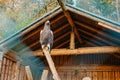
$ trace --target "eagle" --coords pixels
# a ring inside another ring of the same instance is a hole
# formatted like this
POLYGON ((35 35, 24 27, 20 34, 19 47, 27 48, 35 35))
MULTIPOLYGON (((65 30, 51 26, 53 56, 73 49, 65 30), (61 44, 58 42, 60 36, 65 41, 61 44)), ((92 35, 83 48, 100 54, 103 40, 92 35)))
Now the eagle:
POLYGON ((48 46, 49 54, 51 50, 53 45, 53 36, 54 38, 52 30, 50 28, 50 21, 49 20, 45 22, 43 30, 40 31, 40 39, 41 47, 43 50, 46 46, 47 48, 48 46))

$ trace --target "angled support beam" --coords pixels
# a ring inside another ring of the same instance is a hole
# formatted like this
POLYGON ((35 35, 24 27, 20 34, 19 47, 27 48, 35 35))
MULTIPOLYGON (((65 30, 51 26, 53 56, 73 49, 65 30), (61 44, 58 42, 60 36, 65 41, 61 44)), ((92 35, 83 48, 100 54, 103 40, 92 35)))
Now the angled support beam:
MULTIPOLYGON (((112 54, 116 53, 120 54, 120 47, 107 46, 103 46, 101 47, 87 47, 75 49, 53 49, 51 52, 51 56, 55 56, 66 55, 76 55, 77 54, 79 55, 82 54, 80 55, 85 54, 102 54, 106 53, 110 54, 114 53, 112 54)), ((34 54, 36 56, 43 56, 42 52, 39 50, 37 51, 35 51, 34 54)))
POLYGON ((63 0, 57 0, 63 11, 65 16, 66 16, 67 19, 69 23, 72 28, 72 31, 76 33, 75 34, 78 39, 81 45, 82 41, 82 39, 81 39, 79 34, 72 19, 64 4, 62 1, 63 0))
POLYGON ((51 56, 50 55, 49 50, 48 52, 48 47, 43 48, 43 51, 47 61, 50 69, 53 75, 53 79, 56 80, 61 80, 58 74, 53 61, 51 56))

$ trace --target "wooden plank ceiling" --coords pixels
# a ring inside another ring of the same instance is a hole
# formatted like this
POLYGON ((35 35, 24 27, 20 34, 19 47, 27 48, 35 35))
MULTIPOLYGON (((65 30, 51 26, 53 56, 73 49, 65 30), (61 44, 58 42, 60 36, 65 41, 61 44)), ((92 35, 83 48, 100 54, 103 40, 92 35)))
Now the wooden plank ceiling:
MULTIPOLYGON (((67 9, 70 14, 71 17, 75 25, 76 31, 77 29, 78 35, 76 36, 75 34, 75 48, 85 47, 98 46, 120 46, 120 29, 113 28, 115 29, 108 28, 104 26, 98 25, 98 21, 96 19, 86 16, 86 14, 82 13, 77 10, 73 9, 69 7, 67 9), (78 38, 79 36, 82 40, 82 43, 79 42, 79 38, 78 38)), ((54 36, 54 44, 53 48, 56 49, 63 48, 67 48, 68 50, 70 43, 70 36, 72 29, 72 28, 69 23, 66 17, 60 8, 59 8, 46 16, 35 24, 35 26, 36 25, 33 29, 29 30, 29 28, 25 30, 28 32, 22 35, 22 40, 16 44, 13 48, 14 50, 19 51, 24 50, 28 48, 29 48, 34 51, 35 50, 41 49, 41 47, 39 41, 39 37, 40 37, 39 33, 43 27, 46 20, 50 20, 51 24, 51 29, 53 30, 54 36), (20 46, 22 42, 22 44, 24 43, 27 47, 20 46), (37 26, 36 24, 38 23, 39 23, 37 26)))

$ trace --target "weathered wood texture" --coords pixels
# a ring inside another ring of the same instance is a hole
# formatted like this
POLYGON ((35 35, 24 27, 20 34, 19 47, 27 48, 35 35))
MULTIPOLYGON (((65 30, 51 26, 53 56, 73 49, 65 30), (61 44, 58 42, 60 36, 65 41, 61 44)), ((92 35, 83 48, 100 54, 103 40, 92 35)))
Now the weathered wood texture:
POLYGON ((48 47, 45 47, 43 50, 44 54, 46 58, 50 69, 52 73, 53 77, 54 80, 61 80, 58 74, 53 61, 51 55, 50 57, 50 53, 48 51, 48 47))
MULTIPOLYGON (((60 75, 62 80, 81 80, 85 77, 89 77, 93 80, 120 80, 120 67, 118 66, 99 66, 95 65, 97 66, 93 65, 95 66, 75 66, 69 67, 71 66, 67 67, 58 67, 58 71, 60 75)), ((48 80, 52 80, 50 77, 48 80)))
POLYGON ((0 76, 0 80, 28 80, 26 78, 24 66, 18 64, 17 62, 13 61, 10 59, 4 56, 2 61, 1 72, 0 76))
POLYGON ((75 25, 71 17, 71 16, 67 10, 67 9, 62 1, 63 0, 57 0, 63 11, 65 16, 66 16, 67 20, 72 28, 73 33, 74 32, 78 39, 81 45, 82 41, 82 40, 78 32, 78 30, 77 30, 75 25))
POLYGON ((27 79, 29 80, 33 80, 33 77, 29 66, 25 66, 26 73, 27 75, 27 79))
POLYGON ((48 77, 48 70, 43 70, 42 77, 41 75, 41 80, 48 80, 47 75, 48 77))
MULTIPOLYGON (((99 47, 86 47, 75 49, 54 49, 51 51, 51 55, 57 56, 62 55, 72 55, 85 54, 97 54, 104 53, 102 54, 106 53, 110 53, 108 54, 113 53, 120 53, 120 47, 106 46, 103 46, 99 47)), ((34 54, 37 56, 43 56, 42 52, 38 50, 39 51, 35 51, 34 54)))

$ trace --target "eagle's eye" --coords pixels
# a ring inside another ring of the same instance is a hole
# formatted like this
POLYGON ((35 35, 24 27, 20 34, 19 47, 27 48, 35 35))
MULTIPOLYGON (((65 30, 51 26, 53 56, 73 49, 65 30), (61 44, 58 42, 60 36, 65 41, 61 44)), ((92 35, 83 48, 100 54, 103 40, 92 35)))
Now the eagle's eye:
POLYGON ((46 25, 50 25, 50 21, 48 21, 47 20, 46 25))

